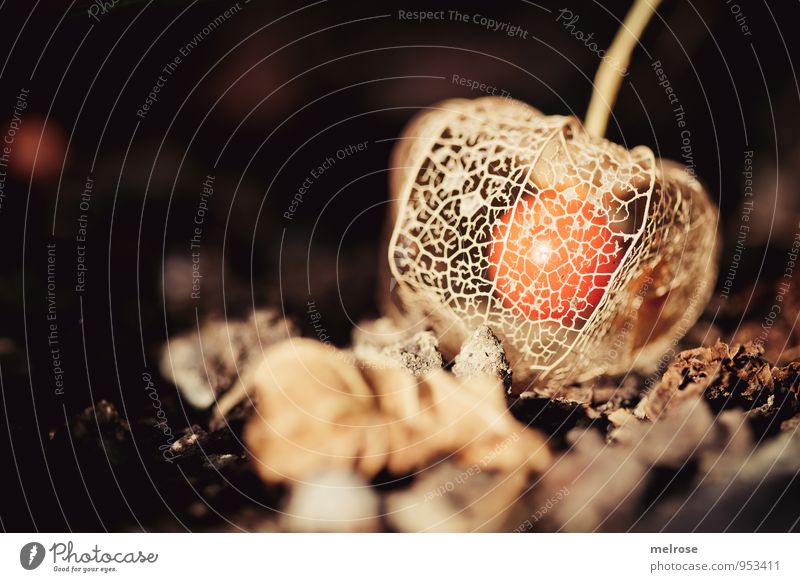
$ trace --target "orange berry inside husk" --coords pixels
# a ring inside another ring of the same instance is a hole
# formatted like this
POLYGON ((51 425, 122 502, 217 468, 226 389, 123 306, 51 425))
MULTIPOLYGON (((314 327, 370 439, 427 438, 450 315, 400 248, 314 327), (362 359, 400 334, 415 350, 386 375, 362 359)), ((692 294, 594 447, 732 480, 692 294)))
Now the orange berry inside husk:
POLYGON ((503 306, 523 315, 530 320, 555 320, 560 323, 574 325, 588 318, 598 306, 622 257, 622 249, 604 211, 587 199, 587 190, 560 188, 543 190, 535 194, 524 194, 512 208, 504 213, 493 229, 489 253, 488 275, 503 306))

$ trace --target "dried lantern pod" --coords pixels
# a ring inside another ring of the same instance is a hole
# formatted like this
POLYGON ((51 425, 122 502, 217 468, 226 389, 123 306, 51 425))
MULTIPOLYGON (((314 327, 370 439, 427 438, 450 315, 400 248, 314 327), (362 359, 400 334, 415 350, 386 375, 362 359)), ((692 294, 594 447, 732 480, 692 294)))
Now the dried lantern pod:
POLYGON ((575 117, 547 116, 523 103, 505 98, 487 97, 471 100, 453 98, 417 116, 405 130, 393 154, 390 189, 392 202, 388 258, 393 284, 389 304, 403 321, 429 326, 438 335, 444 356, 453 358, 468 335, 480 325, 488 325, 504 343, 518 391, 532 384, 561 385, 600 375, 652 368, 666 348, 684 334, 700 315, 712 291, 717 266, 716 208, 697 179, 677 163, 656 159, 651 149, 640 145, 630 150, 589 134, 575 117))

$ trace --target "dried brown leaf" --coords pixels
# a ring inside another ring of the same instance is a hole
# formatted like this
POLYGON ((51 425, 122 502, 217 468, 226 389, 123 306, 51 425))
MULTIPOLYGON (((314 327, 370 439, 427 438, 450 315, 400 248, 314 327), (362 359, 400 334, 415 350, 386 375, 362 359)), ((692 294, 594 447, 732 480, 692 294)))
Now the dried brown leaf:
POLYGON ((244 436, 262 478, 269 482, 302 480, 329 470, 356 470, 369 479, 385 468, 394 474, 404 474, 424 467, 430 462, 451 455, 465 465, 479 463, 486 470, 542 470, 548 463, 550 457, 545 443, 538 433, 516 422, 507 410, 499 381, 485 376, 461 379, 441 369, 422 377, 416 377, 389 359, 376 357, 369 361, 354 360, 344 352, 306 338, 284 341, 270 349, 250 380, 257 403, 257 410, 246 425, 244 436))
POLYGON ((193 407, 204 408, 211 406, 220 395, 230 389, 248 368, 259 361, 264 349, 275 343, 298 334, 298 330, 292 322, 281 317, 276 310, 262 309, 253 312, 247 320, 209 320, 198 328, 172 338, 162 347, 160 363, 161 373, 178 387, 182 395, 193 407))

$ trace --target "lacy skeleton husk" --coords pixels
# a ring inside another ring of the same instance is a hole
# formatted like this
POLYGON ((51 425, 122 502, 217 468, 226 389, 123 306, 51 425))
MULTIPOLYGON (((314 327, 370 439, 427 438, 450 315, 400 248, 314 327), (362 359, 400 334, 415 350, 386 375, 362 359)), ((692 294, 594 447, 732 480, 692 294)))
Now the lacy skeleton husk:
POLYGON ((389 302, 403 321, 429 326, 438 335, 445 357, 455 356, 466 337, 480 325, 488 325, 502 340, 513 368, 515 383, 560 383, 583 380, 599 374, 653 368, 661 354, 696 321, 709 297, 716 274, 716 209, 700 184, 683 166, 656 158, 648 147, 627 148, 588 135, 574 117, 546 116, 526 104, 506 98, 486 97, 474 100, 452 99, 433 107, 409 123, 394 152, 391 177, 393 229, 388 248, 389 269, 395 281, 389 302))

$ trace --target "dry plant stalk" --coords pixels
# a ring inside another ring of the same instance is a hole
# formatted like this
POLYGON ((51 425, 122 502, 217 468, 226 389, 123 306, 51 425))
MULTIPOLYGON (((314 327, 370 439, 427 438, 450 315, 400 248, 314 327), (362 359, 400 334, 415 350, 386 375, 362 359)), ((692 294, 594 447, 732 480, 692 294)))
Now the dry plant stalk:
POLYGON ((585 127, 588 133, 595 137, 603 137, 605 133, 612 107, 616 99, 623 76, 621 72, 627 70, 633 50, 648 23, 660 4, 662 0, 636 0, 626 17, 604 59, 602 60, 594 81, 595 86, 590 103, 587 110, 585 127))
POLYGON ((546 468, 550 458, 545 442, 538 433, 521 425, 507 412, 499 381, 485 377, 460 379, 441 369, 419 379, 389 360, 353 361, 342 352, 310 339, 286 340, 271 348, 250 380, 257 408, 245 427, 244 438, 261 477, 268 482, 301 482, 326 472, 356 470, 368 480, 384 469, 393 474, 402 475, 423 468, 445 456, 452 456, 463 464, 484 463, 487 470, 526 472, 546 468))
MULTIPOLYGON (((716 207, 692 173, 676 163, 660 160, 644 145, 630 150, 600 138, 620 81, 601 68, 590 113, 591 131, 587 131, 575 117, 547 116, 523 103, 506 98, 452 99, 439 104, 415 118, 405 130, 393 154, 391 182, 392 212, 388 256, 389 269, 397 284, 387 297, 387 308, 402 325, 433 328, 445 357, 453 358, 464 340, 479 326, 486 325, 502 340, 518 387, 535 383, 555 386, 635 369, 652 370, 659 356, 696 321, 711 294, 717 267, 716 207)), ((639 0, 625 24, 632 28, 619 34, 609 53, 628 55, 658 2, 639 0)))

